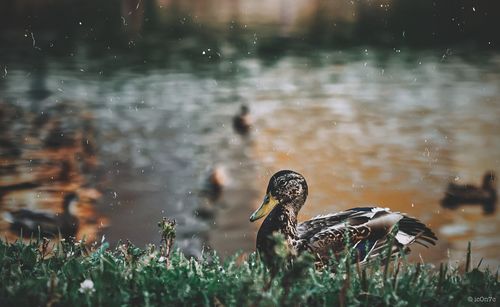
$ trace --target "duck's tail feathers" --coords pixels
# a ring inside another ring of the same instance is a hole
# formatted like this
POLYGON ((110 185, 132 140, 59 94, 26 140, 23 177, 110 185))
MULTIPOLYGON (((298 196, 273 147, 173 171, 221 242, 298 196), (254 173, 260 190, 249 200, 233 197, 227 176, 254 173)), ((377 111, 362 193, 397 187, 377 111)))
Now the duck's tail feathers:
POLYGON ((397 223, 397 229, 394 229, 394 237, 385 237, 375 242, 371 248, 362 259, 360 263, 366 263, 376 258, 382 257, 382 259, 387 259, 388 256, 392 258, 399 254, 406 254, 410 252, 409 245, 416 243, 428 247, 428 245, 434 245, 437 238, 433 232, 425 225, 416 219, 404 215, 397 223))
POLYGON ((403 217, 398 223, 398 231, 395 237, 398 242, 405 246, 410 244, 415 243, 428 247, 431 245, 435 245, 438 239, 431 229, 430 229, 417 219, 413 218, 403 215, 403 217))

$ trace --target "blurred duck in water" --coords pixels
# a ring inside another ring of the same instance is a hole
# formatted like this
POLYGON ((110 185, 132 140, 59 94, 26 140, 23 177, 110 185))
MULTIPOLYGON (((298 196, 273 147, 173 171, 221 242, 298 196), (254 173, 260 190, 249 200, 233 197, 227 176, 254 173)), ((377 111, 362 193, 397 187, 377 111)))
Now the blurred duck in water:
POLYGON ((213 204, 218 200, 219 200, 223 192, 224 187, 227 183, 227 177, 224 168, 221 166, 215 166, 210 168, 204 178, 201 184, 199 195, 206 200, 196 211, 195 213, 198 217, 207 219, 209 218, 213 218, 214 214, 214 209, 213 204))
POLYGON ((484 214, 492 214, 495 212, 497 199, 496 184, 496 177, 494 171, 487 171, 483 177, 482 185, 480 187, 470 184, 461 185, 450 182, 445 192, 445 196, 441 201, 442 206, 446 208, 455 209, 462 205, 473 204, 482 205, 484 214))
POLYGON ((72 147, 75 145, 75 141, 74 137, 70 131, 65 131, 61 122, 59 121, 55 121, 50 124, 48 134, 44 140, 45 146, 51 149, 58 149, 64 147, 72 147))
POLYGON ((227 182, 227 177, 224 168, 221 166, 214 166, 208 170, 207 174, 204 179, 200 191, 200 195, 207 198, 211 201, 214 202, 218 200, 222 194, 223 189, 227 182))
POLYGON ((249 109, 247 105, 242 105, 239 113, 233 117, 233 128, 238 134, 243 135, 247 135, 250 131, 250 129, 252 125, 252 120, 249 113, 249 109))
POLYGON ((76 212, 79 199, 76 193, 71 192, 64 197, 63 204, 63 212, 58 214, 52 214, 44 212, 38 212, 26 209, 21 209, 16 211, 4 213, 4 219, 10 223, 10 230, 18 234, 22 232, 24 237, 37 236, 39 231, 42 237, 56 237, 60 234, 63 238, 74 237, 78 230, 79 222, 76 216, 76 212))

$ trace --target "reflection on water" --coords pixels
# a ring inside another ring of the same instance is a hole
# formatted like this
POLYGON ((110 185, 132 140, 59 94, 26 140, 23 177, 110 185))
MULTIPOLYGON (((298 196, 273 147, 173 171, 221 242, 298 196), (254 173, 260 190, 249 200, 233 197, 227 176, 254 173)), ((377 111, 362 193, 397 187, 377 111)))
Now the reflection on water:
POLYGON ((12 104, 0 101, 0 115, 2 134, 0 138, 1 149, 0 158, 0 195, 2 218, 0 222, 0 229, 3 238, 13 242, 22 231, 24 238, 37 237, 39 233, 47 237, 76 237, 80 239, 84 237, 92 241, 96 239, 99 231, 106 225, 106 219, 97 215, 94 205, 101 195, 92 185, 94 178, 89 176, 96 165, 95 145, 90 114, 68 102, 53 104, 47 102, 44 108, 38 112, 12 104))
MULTIPOLYGON (((439 204, 449 180, 460 183, 477 181, 486 170, 500 171, 500 121, 500 57, 491 54, 485 63, 467 62, 459 58, 424 52, 387 52, 364 50, 319 53, 312 57, 286 57, 271 63, 252 58, 242 59, 225 59, 207 66, 180 62, 165 68, 142 71, 133 66, 125 66, 106 75, 100 73, 107 65, 106 60, 95 60, 90 68, 85 61, 67 65, 62 61, 48 61, 43 83, 51 93, 48 98, 37 100, 29 96, 34 77, 21 68, 10 70, 3 84, 2 109, 16 108, 23 116, 8 116, 4 125, 13 131, 27 131, 22 134, 12 133, 8 139, 31 151, 14 158, 2 158, 3 168, 15 162, 26 168, 35 156, 47 160, 32 170, 15 169, 19 177, 28 176, 30 182, 40 173, 50 176, 61 176, 61 167, 52 165, 61 159, 72 160, 83 147, 61 145, 63 149, 47 149, 34 137, 27 140, 20 139, 31 131, 42 132, 31 119, 66 101, 65 111, 54 116, 60 117, 64 132, 71 130, 80 141, 86 117, 94 127, 96 159, 88 171, 88 180, 76 179, 76 171, 72 171, 68 185, 77 190, 94 183, 103 196, 93 198, 90 207, 109 219, 109 227, 101 231, 112 242, 126 238, 139 245, 159 240, 155 225, 161 215, 178 219, 178 243, 187 253, 198 254, 204 242, 225 255, 237 250, 252 251, 258 225, 250 224, 247 218, 263 197, 268 178, 277 170, 287 168, 301 172, 309 182, 310 195, 300 219, 366 204, 377 204, 410 214, 429 224, 440 238, 439 245, 430 250, 416 248, 425 260, 437 262, 446 258, 462 259, 468 240, 472 241, 475 257, 495 266, 499 264, 499 216, 482 216, 480 208, 464 207, 454 211, 441 208, 439 204), (208 205, 215 215, 210 219, 202 219, 194 214, 206 200, 200 193, 209 167, 223 165, 227 178, 222 195, 208 205), (233 132, 232 119, 243 103, 249 105, 255 125, 247 138, 233 132)), ((37 196, 24 193, 28 205, 44 208, 37 196)), ((5 200, 8 195, 2 198, 1 210, 12 210, 12 204, 5 200)), ((52 182, 62 191, 66 184, 52 182)))

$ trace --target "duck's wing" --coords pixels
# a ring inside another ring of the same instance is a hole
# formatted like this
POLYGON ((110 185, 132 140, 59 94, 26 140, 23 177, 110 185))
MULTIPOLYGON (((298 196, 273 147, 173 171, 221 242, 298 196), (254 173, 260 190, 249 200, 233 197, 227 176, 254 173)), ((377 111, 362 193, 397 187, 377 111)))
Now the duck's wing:
POLYGON ((362 221, 366 222, 370 217, 366 217, 366 213, 371 211, 378 207, 361 207, 359 208, 354 208, 344 211, 332 214, 324 215, 320 215, 315 217, 311 219, 298 224, 297 226, 297 230, 300 238, 306 240, 319 233, 325 230, 332 228, 337 228, 339 224, 344 223, 347 219, 351 219, 351 222, 358 221, 362 221))
POLYGON ((419 221, 400 213, 394 213, 386 209, 375 207, 365 207, 361 208, 355 208, 335 214, 320 216, 304 222, 298 225, 297 230, 304 248, 321 257, 328 257, 331 252, 336 253, 341 252, 349 244, 356 249, 359 259, 363 261, 371 257, 375 257, 388 249, 388 245, 392 244, 392 253, 396 253, 402 250, 408 250, 407 246, 415 242, 427 246, 426 244, 434 244, 437 239, 432 231, 419 221), (392 240, 388 235, 395 229, 395 236, 392 240))

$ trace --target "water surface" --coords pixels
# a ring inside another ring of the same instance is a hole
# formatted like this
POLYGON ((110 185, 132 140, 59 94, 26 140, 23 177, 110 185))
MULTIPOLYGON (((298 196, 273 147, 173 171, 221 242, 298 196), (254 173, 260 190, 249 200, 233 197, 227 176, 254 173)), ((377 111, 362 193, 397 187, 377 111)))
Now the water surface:
MULTIPOLYGON (((126 57, 91 59, 84 56, 70 60, 50 59, 35 73, 20 64, 10 68, 2 80, 0 98, 3 106, 12 106, 24 111, 17 121, 19 127, 8 131, 25 131, 33 122, 27 119, 43 112, 69 118, 90 118, 94 129, 98 166, 87 177, 87 182, 103 194, 94 205, 100 216, 106 217, 106 225, 97 231, 113 243, 126 238, 139 245, 159 241, 156 224, 161 216, 177 218, 179 226, 178 244, 188 253, 197 255, 205 244, 225 255, 238 251, 253 252, 256 232, 260 225, 247 222, 251 212, 260 204, 270 175, 281 169, 293 169, 307 177, 310 193, 300 219, 363 205, 375 204, 413 215, 429 225, 440 239, 437 246, 429 250, 417 248, 413 258, 437 263, 447 259, 463 259, 468 241, 472 241, 475 262, 484 256, 486 264, 496 266, 500 263, 499 215, 484 216, 479 207, 466 207, 453 211, 441 208, 439 202, 449 181, 478 184, 485 170, 500 172, 500 57, 495 54, 481 55, 482 61, 467 60, 462 56, 423 51, 360 49, 311 53, 307 56, 286 56, 271 60, 222 54, 219 59, 193 62, 170 57, 167 62, 157 66, 130 61, 126 57), (215 165, 222 167, 227 177, 223 196, 211 205, 215 217, 204 221, 192 213, 206 201, 197 195, 208 168, 215 165), (255 126, 248 139, 232 132, 231 118, 243 103, 250 107, 255 126), (50 91, 43 100, 32 93, 41 88, 50 91), (65 114, 52 111, 59 105, 65 105, 65 114)), ((3 195, 2 204, 9 203, 9 208, 23 205, 16 195, 3 195)), ((20 147, 27 146, 25 141, 19 140, 20 147)))

